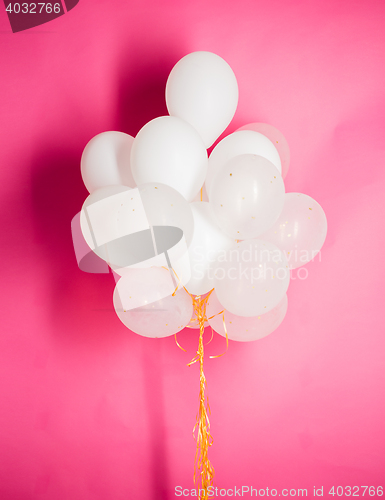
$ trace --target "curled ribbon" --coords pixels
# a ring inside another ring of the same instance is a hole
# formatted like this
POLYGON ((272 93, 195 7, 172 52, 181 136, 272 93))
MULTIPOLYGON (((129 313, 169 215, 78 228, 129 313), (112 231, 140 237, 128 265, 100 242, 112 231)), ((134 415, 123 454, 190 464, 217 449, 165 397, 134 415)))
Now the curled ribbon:
POLYGON ((209 459, 208 454, 209 447, 213 445, 213 439, 210 430, 209 414, 211 413, 208 399, 205 394, 206 386, 206 379, 203 368, 204 352, 203 333, 204 335, 204 324, 206 320, 206 311, 207 301, 211 293, 211 291, 203 300, 200 295, 195 297, 190 294, 200 331, 198 348, 196 356, 188 363, 188 367, 199 361, 200 371, 200 380, 199 407, 193 432, 194 437, 197 429, 197 438, 196 436, 197 445, 194 464, 194 484, 198 486, 200 500, 206 500, 208 497, 208 489, 213 483, 214 473, 214 469, 209 459))
MULTIPOLYGON (((211 412, 208 397, 206 397, 206 379, 203 368, 204 356, 204 347, 203 336, 206 322, 219 314, 222 314, 224 328, 226 336, 226 351, 220 355, 210 356, 210 358, 217 358, 222 356, 227 352, 228 346, 228 338, 224 315, 224 310, 208 318, 206 314, 207 303, 213 289, 202 299, 201 295, 195 296, 189 293, 185 287, 183 287, 192 299, 194 311, 196 318, 194 320, 198 325, 200 330, 198 348, 196 355, 188 364, 189 367, 199 361, 200 373, 199 407, 193 432, 194 439, 196 429, 197 431, 196 440, 197 444, 194 465, 194 485, 198 485, 199 496, 200 500, 208 500, 209 486, 213 486, 213 480, 215 471, 208 457, 208 451, 213 442, 213 438, 210 431, 210 423, 209 416, 211 412)), ((178 347, 186 352, 180 345, 175 334, 175 340, 178 347)), ((212 335, 210 340, 207 344, 211 342, 213 337, 213 330, 211 326, 212 335)), ((179 286, 179 282, 176 288, 175 294, 179 286)))
MULTIPOLYGON (((205 393, 206 389, 206 379, 203 368, 204 354, 204 349, 203 336, 206 322, 219 314, 222 314, 224 329, 226 336, 226 351, 220 355, 210 356, 210 358, 217 358, 222 356, 228 351, 228 337, 224 314, 224 310, 208 318, 206 315, 207 302, 214 288, 202 299, 201 295, 194 296, 182 285, 184 289, 192 299, 194 312, 196 317, 194 321, 198 324, 200 332, 197 352, 194 358, 189 362, 187 366, 194 364, 199 361, 200 371, 200 380, 199 407, 193 432, 194 439, 195 437, 195 431, 198 430, 196 439, 197 443, 194 465, 194 485, 198 485, 199 497, 200 500, 207 500, 209 497, 209 487, 213 485, 213 480, 215 471, 208 457, 208 451, 213 442, 213 438, 210 431, 210 425, 209 416, 211 412, 208 398, 205 393)), ((177 285, 172 295, 174 296, 179 288, 181 282, 176 272, 172 269, 178 281, 177 285)), ((187 351, 179 344, 175 333, 175 340, 178 347, 185 352, 187 351)), ((212 335, 210 340, 206 345, 212 341, 213 335, 213 330, 211 326, 212 335)))

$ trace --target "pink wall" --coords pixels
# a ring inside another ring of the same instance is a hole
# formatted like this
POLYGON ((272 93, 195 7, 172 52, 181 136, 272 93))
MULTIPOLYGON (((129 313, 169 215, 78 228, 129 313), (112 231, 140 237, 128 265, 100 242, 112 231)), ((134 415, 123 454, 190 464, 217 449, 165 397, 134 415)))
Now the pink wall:
MULTIPOLYGON (((284 133, 291 147, 292 162, 286 182, 287 190, 308 193, 323 206, 330 226, 321 261, 307 265, 308 278, 290 283, 288 316, 275 334, 250 344, 231 343, 227 355, 206 361, 214 443, 211 452, 218 487, 307 488, 311 498, 314 486, 323 487, 325 497, 331 486, 385 486, 384 264, 385 4, 382 0, 212 1, 82 1, 69 13, 43 26, 12 35, 4 8, 0 5, 0 151, 1 233, 0 438, 0 498, 7 500, 87 500, 172 499, 176 485, 191 489, 195 443, 191 434, 198 403, 198 366, 186 367, 197 346, 197 332, 185 329, 178 338, 189 352, 179 351, 173 338, 158 340, 144 339, 126 330, 112 310, 112 276, 85 274, 77 268, 71 241, 70 222, 87 195, 81 181, 79 165, 82 148, 93 135, 106 130, 120 130, 134 135, 145 122, 166 112, 163 94, 168 73, 179 58, 194 50, 210 50, 224 57, 237 74, 240 90, 239 109, 227 133, 250 121, 270 122, 284 133)), ((216 355, 224 350, 224 339, 216 335, 206 352, 216 355)))

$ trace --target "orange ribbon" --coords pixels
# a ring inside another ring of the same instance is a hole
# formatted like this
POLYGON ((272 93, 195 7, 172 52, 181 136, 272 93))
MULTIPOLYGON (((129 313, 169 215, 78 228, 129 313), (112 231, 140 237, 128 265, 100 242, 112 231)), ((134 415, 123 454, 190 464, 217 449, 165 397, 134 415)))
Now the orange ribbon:
MULTIPOLYGON (((210 296, 214 289, 211 290, 206 297, 202 299, 201 295, 195 296, 189 293, 187 289, 183 286, 184 290, 189 294, 192 300, 197 324, 200 330, 198 348, 196 355, 188 364, 189 367, 199 361, 200 373, 199 407, 193 432, 194 439, 195 437, 195 431, 198 430, 196 439, 197 443, 194 465, 194 483, 198 488, 200 500, 207 500, 209 497, 209 487, 213 485, 214 469, 208 457, 208 451, 213 442, 213 438, 210 431, 210 425, 209 416, 211 412, 208 398, 205 393, 206 389, 206 379, 203 368, 204 356, 204 349, 203 336, 206 322, 214 317, 218 314, 222 314, 224 329, 226 336, 226 351, 220 355, 210 356, 210 358, 217 358, 222 356, 228 351, 228 338, 224 315, 224 310, 207 319, 206 313, 207 303, 210 296)), ((180 280, 174 270, 173 271, 179 281, 173 294, 175 295, 180 285, 180 280)), ((175 340, 178 347, 185 352, 187 351, 179 344, 175 333, 175 340)), ((211 327, 212 334, 209 344, 213 337, 213 330, 211 327)))

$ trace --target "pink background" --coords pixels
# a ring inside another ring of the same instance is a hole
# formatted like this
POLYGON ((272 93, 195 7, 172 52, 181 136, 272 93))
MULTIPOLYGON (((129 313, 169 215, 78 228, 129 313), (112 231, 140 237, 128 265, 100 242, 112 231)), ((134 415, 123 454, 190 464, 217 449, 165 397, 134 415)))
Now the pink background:
MULTIPOLYGON (((251 485, 256 488, 307 488, 310 498, 314 487, 324 487, 325 497, 331 486, 385 486, 384 266, 385 8, 384 0, 212 1, 81 1, 73 11, 48 24, 13 35, 4 9, 0 5, 1 237, 0 450, 0 498, 7 500, 84 500, 172 499, 176 485, 191 489, 195 444, 191 433, 198 404, 198 365, 186 368, 197 347, 197 331, 184 330, 178 340, 189 352, 179 350, 173 338, 158 340, 144 339, 126 330, 112 310, 113 277, 87 274, 78 270, 71 241, 70 222, 87 195, 78 170, 82 149, 92 136, 106 130, 120 130, 134 135, 148 120, 165 113, 164 88, 169 71, 180 57, 197 49, 219 53, 234 68, 240 87, 239 109, 226 133, 254 120, 270 123, 282 131, 291 147, 291 165, 286 181, 287 190, 307 193, 323 206, 330 226, 321 261, 307 265, 308 279, 292 281, 289 290, 289 311, 279 330, 261 341, 247 344, 232 343, 225 357, 205 360, 214 442, 211 452, 218 488, 251 485)), ((219 355, 225 348, 224 339, 216 335, 206 352, 219 355)))

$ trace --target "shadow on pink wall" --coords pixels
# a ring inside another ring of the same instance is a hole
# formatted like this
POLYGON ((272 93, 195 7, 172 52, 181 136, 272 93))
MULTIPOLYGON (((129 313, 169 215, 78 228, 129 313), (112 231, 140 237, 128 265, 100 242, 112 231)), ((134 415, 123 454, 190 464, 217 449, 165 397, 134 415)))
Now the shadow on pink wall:
MULTIPOLYGON (((144 340, 120 329, 112 304, 112 293, 114 285, 112 274, 88 274, 78 270, 72 244, 70 227, 71 219, 80 209, 88 193, 83 185, 80 174, 80 160, 82 149, 90 138, 85 130, 81 132, 86 139, 71 144, 55 136, 55 143, 41 145, 32 162, 32 194, 30 216, 36 242, 45 261, 44 269, 51 284, 51 301, 47 306, 50 316, 54 342, 69 345, 71 350, 85 350, 102 355, 107 344, 115 343, 117 349, 123 343, 136 343, 144 340), (95 310, 102 310, 103 314, 94 314, 95 310)), ((137 60, 124 64, 117 77, 117 97, 116 110, 112 129, 122 131, 134 136, 143 125, 155 117, 167 114, 164 96, 167 77, 176 59, 170 56, 154 60, 151 56, 142 54, 137 60)), ((167 498, 168 482, 166 452, 165 424, 162 383, 160 377, 159 342, 147 342, 143 355, 145 395, 151 447, 150 454, 153 498, 158 500, 167 498)), ((67 124, 67 130, 63 129, 63 137, 71 134, 71 124, 67 124)), ((139 414, 138 419, 145 417, 139 414)))

